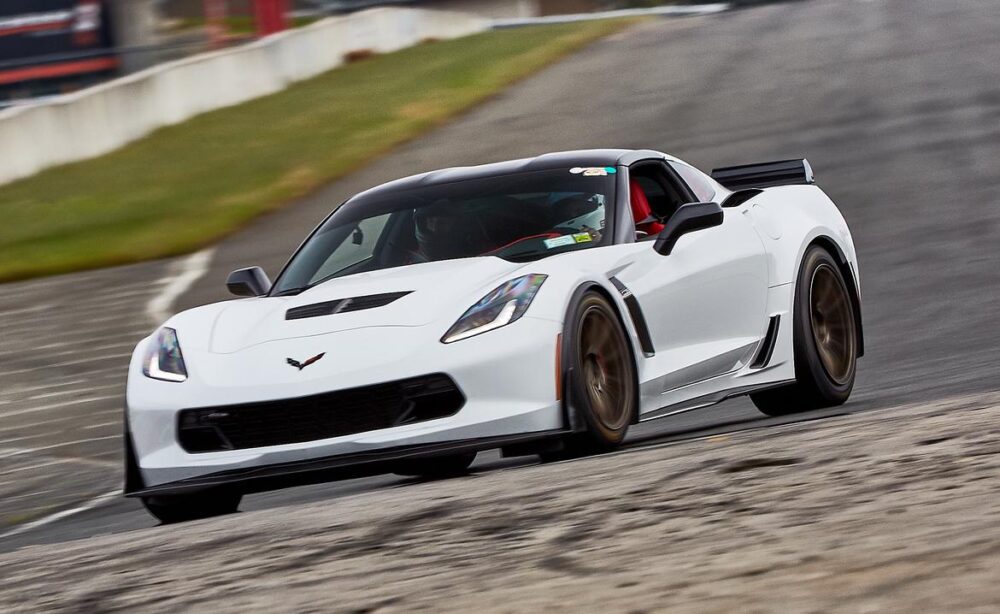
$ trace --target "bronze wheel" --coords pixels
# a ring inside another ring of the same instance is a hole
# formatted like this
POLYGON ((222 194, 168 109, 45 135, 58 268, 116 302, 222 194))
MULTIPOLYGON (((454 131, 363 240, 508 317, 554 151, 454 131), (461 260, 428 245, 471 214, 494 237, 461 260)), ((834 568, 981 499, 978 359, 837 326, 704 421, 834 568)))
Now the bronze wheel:
POLYGON ((809 294, 810 316, 813 337, 821 363, 828 376, 839 385, 845 385, 854 373, 856 357, 856 336, 854 316, 848 291, 840 275, 829 263, 822 263, 813 271, 809 294))
POLYGON ((627 347, 616 320, 603 304, 593 304, 583 313, 580 329, 580 358, 584 388, 595 419, 602 429, 613 432, 619 431, 628 424, 631 418, 632 390, 631 374, 626 362, 630 360, 627 347))
POLYGON ((563 439, 559 449, 540 453, 543 461, 565 459, 615 449, 622 443, 637 414, 638 392, 635 365, 630 344, 615 309, 609 300, 597 292, 579 290, 569 311, 564 336, 563 355, 567 357, 568 377, 564 402, 573 413, 569 423, 578 430, 563 439))
POLYGON ((779 325, 779 335, 789 324, 792 330, 795 373, 795 383, 751 394, 752 401, 765 414, 775 416, 840 405, 847 401, 854 386, 860 342, 858 313, 849 284, 856 283, 848 276, 851 272, 839 262, 836 257, 821 246, 813 245, 804 255, 795 287, 790 323, 784 317, 779 325))

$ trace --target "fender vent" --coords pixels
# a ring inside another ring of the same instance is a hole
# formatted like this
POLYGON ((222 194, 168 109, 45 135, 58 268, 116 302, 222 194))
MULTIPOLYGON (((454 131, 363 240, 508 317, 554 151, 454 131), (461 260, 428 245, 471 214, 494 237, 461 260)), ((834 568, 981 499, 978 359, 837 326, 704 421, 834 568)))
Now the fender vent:
POLYGON ((759 369, 765 367, 770 361, 776 342, 778 329, 780 322, 780 315, 775 315, 770 318, 769 324, 766 333, 756 357, 750 367, 754 369, 759 369))
POLYGON ((639 342, 645 356, 650 357, 655 356, 655 351, 648 326, 640 306, 637 300, 630 290, 616 277, 613 276, 608 279, 620 293, 635 327, 639 342))
POLYGON ((370 295, 334 300, 293 308, 286 311, 286 320, 293 320, 324 316, 376 308, 387 305, 410 293, 410 291, 370 295))

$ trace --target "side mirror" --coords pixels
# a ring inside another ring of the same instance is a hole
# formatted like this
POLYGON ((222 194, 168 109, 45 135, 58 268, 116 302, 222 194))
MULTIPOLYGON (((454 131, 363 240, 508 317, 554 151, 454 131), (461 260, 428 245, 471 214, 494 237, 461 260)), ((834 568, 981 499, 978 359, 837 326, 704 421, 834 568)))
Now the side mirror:
POLYGON ((688 233, 720 225, 723 223, 724 216, 723 211, 719 204, 712 202, 686 204, 677 209, 666 223, 666 228, 658 234, 654 247, 657 252, 663 255, 669 255, 680 237, 688 233))
POLYGON ((259 266, 255 266, 234 271, 228 276, 226 284, 229 292, 237 296, 243 296, 254 297, 266 295, 271 287, 271 283, 266 273, 259 266))

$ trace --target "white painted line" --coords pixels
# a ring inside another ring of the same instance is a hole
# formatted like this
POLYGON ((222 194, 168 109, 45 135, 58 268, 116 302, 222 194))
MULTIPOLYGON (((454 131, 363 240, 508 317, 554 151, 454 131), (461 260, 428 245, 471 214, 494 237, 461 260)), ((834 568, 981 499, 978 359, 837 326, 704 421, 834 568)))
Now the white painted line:
POLYGON ((120 419, 114 421, 98 423, 90 425, 83 427, 83 430, 93 430, 106 427, 113 426, 118 427, 122 427, 122 420, 120 419))
MULTIPOLYGON (((135 340, 127 340, 119 342, 101 345, 93 345, 83 342, 69 343, 63 345, 72 348, 56 352, 47 352, 46 357, 50 359, 61 356, 72 355, 79 355, 85 352, 92 354, 98 352, 115 349, 124 349, 131 350, 135 345, 135 340)), ((24 355, 24 352, 9 352, 7 353, 0 353, 0 360, 9 357, 19 357, 24 355)), ((37 351, 42 348, 33 348, 37 351)))
POLYGON ((45 462, 4 470, 0 475, 8 477, 12 474, 25 471, 30 471, 36 469, 54 465, 61 464, 66 461, 64 461, 58 459, 54 460, 50 460, 45 462))
POLYGON ((655 16, 676 17, 708 15, 726 11, 732 6, 728 3, 720 2, 720 3, 686 6, 674 6, 640 9, 625 9, 576 14, 560 15, 554 15, 541 17, 506 19, 495 19, 492 23, 492 28, 504 28, 543 24, 566 23, 623 17, 642 16, 655 16))
MULTIPOLYGON (((3 435, 12 432, 16 435, 31 428, 36 428, 40 426, 47 426, 66 420, 79 420, 81 416, 72 415, 50 420, 46 420, 34 421, 28 424, 17 424, 9 426, 0 427, 0 435, 3 435)), ((1 445, 6 440, 0 440, 1 445)))
POLYGON ((215 250, 211 248, 194 253, 182 260, 179 264, 179 271, 164 277, 161 281, 165 284, 163 289, 147 303, 146 313, 150 320, 157 326, 169 319, 174 302, 208 271, 208 267, 215 250))
POLYGON ((127 358, 131 356, 131 352, 126 353, 104 354, 78 360, 49 364, 44 367, 34 367, 5 371, 4 375, 9 375, 38 372, 45 370, 60 369, 64 367, 73 366, 103 361, 127 358))
MULTIPOLYGON (((0 439, 0 446, 16 442, 23 441, 31 439, 37 439, 45 437, 50 434, 39 434, 37 435, 32 435, 28 436, 16 437, 8 439, 0 439)), ((23 427, 20 429, 23 430, 23 427)))
POLYGON ((105 401, 115 399, 121 399, 122 395, 114 394, 116 395, 107 395, 90 397, 57 403, 51 403, 41 407, 35 407, 0 413, 0 418, 7 418, 15 416, 47 411, 99 401, 105 401))
POLYGON ((70 386, 88 382, 86 380, 78 379, 76 380, 72 380, 56 383, 49 383, 40 386, 22 387, 18 386, 11 389, 12 394, 18 394, 37 391, 40 390, 45 390, 58 387, 70 386))
POLYGON ((115 439, 121 440, 122 434, 92 438, 67 442, 34 448, 0 448, 0 459, 5 459, 26 454, 32 454, 43 451, 85 443, 115 439))
POLYGON ((50 398, 60 396, 74 395, 78 395, 83 391, 75 389, 65 390, 66 391, 52 392, 46 393, 33 395, 28 397, 28 400, 37 400, 50 398))
POLYGON ((5 498, 5 502, 27 499, 41 495, 52 493, 58 491, 52 490, 44 490, 42 491, 37 491, 15 496, 9 496, 5 498))
POLYGON ((121 462, 102 461, 94 459, 90 459, 77 457, 65 457, 45 456, 50 460, 40 463, 5 470, 0 472, 0 476, 7 478, 13 473, 34 469, 47 466, 65 464, 79 464, 95 466, 105 468, 117 468, 121 467, 121 462))
POLYGON ((62 511, 19 526, 7 532, 0 534, 0 538, 4 538, 18 535, 42 526, 50 524, 58 520, 72 516, 97 507, 102 504, 118 497, 122 494, 120 490, 116 489, 105 493, 93 498, 74 508, 62 511))
MULTIPOLYGON (((0 427, 0 436, 11 433, 16 435, 28 430, 33 429, 44 428, 46 432, 39 436, 51 435, 53 431, 60 431, 54 425, 63 422, 78 422, 82 416, 78 413, 69 413, 67 414, 61 414, 54 418, 48 418, 44 419, 32 418, 29 423, 13 424, 0 427)), ((108 409, 87 411, 86 417, 92 419, 99 417, 103 418, 116 415, 120 416, 122 412, 122 407, 113 407, 108 409)), ((0 414, 0 418, 4 417, 0 414)))
MULTIPOLYGON (((25 341, 31 341, 37 339, 58 336, 62 342, 74 344, 85 344, 96 343, 105 339, 108 335, 105 331, 76 328, 68 330, 63 326, 61 331, 59 326, 54 326, 50 328, 36 328, 26 329, 23 335, 18 336, 14 334, 9 335, 10 345, 14 346, 14 340, 25 341)), ((145 317, 137 317, 141 321, 137 327, 119 331, 114 331, 116 335, 133 338, 137 341, 149 334, 149 327, 146 323, 145 317)))
POLYGON ((42 304, 40 305, 34 305, 29 307, 4 310, 0 310, 0 317, 6 318, 15 315, 51 310, 51 305, 42 304))

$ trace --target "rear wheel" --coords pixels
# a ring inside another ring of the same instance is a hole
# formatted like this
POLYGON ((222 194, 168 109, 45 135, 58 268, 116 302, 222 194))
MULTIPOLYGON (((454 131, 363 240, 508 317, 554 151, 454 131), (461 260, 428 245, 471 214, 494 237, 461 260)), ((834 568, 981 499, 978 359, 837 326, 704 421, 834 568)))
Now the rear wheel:
POLYGON ((190 495, 142 497, 142 501, 148 512, 164 524, 168 524, 229 514, 237 511, 243 495, 236 492, 209 491, 190 495))
POLYGON ((438 457, 412 459, 401 463, 394 468, 393 472, 398 475, 437 478, 451 477, 466 474, 477 456, 477 452, 438 457))
POLYGON ((857 331, 853 302, 845 279, 832 255, 820 246, 812 246, 805 255, 796 286, 793 319, 793 329, 796 382, 791 385, 750 395, 758 410, 768 415, 784 415, 812 409, 842 405, 849 397, 855 381, 858 348, 857 331))
POLYGON ((542 454, 542 460, 553 460, 610 450, 620 445, 634 419, 637 406, 637 391, 635 366, 625 333, 612 306, 606 298, 594 291, 584 295, 577 306, 566 332, 569 337, 569 354, 573 373, 568 392, 586 427, 586 431, 569 436, 565 441, 563 451, 542 454))

